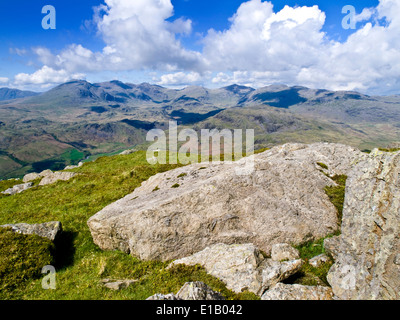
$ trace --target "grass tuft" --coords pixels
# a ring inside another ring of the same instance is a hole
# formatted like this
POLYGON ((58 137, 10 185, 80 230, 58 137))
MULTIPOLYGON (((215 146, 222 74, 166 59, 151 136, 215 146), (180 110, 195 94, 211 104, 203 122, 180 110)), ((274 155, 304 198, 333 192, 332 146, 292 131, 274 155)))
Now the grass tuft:
POLYGON ((29 280, 39 278, 42 268, 47 265, 51 265, 53 262, 54 245, 50 240, 34 235, 25 235, 13 232, 11 228, 0 228, 0 241, 1 245, 0 250, 0 299, 6 299, 9 292, 20 285, 29 280))

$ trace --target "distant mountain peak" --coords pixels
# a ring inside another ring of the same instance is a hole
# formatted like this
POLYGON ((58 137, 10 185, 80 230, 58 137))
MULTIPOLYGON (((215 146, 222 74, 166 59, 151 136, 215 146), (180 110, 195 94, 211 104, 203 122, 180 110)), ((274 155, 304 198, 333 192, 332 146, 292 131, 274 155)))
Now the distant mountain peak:
POLYGON ((0 88, 0 101, 12 100, 22 98, 32 97, 37 95, 40 93, 29 91, 23 91, 18 89, 14 89, 3 87, 5 88, 0 88))
POLYGON ((253 91, 255 91, 255 89, 250 87, 236 84, 234 84, 225 87, 221 89, 223 89, 231 92, 237 94, 248 92, 249 93, 253 91))

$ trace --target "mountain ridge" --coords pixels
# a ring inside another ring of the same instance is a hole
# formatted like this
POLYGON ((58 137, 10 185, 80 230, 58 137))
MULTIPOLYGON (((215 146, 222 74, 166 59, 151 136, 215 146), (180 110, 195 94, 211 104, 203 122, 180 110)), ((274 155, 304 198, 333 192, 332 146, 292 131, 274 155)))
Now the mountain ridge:
POLYGON ((57 170, 78 160, 68 156, 72 151, 85 156, 113 153, 144 144, 148 129, 167 130, 169 121, 177 121, 182 128, 207 129, 255 129, 257 148, 268 147, 287 142, 311 143, 316 142, 349 142, 352 146, 370 150, 375 147, 387 147, 400 141, 400 96, 370 96, 352 91, 331 91, 323 89, 311 89, 300 86, 272 85, 256 89, 235 84, 215 89, 193 86, 180 89, 171 89, 147 83, 135 84, 114 80, 98 83, 91 83, 85 80, 72 80, 40 94, 0 102, 0 179, 23 175, 38 166, 49 164, 49 168, 57 170))

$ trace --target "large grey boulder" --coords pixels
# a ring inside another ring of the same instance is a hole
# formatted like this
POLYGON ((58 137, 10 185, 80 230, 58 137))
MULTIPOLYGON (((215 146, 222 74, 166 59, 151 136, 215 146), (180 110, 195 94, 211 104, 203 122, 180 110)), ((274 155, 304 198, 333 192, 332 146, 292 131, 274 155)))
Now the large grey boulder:
POLYGON ((51 222, 48 222, 40 224, 29 224, 25 223, 0 225, 0 227, 6 228, 11 227, 13 231, 19 233, 27 235, 35 234, 41 237, 43 237, 53 241, 57 238, 62 231, 62 226, 61 222, 55 221, 51 222))
POLYGON ((144 183, 131 194, 105 208, 89 219, 88 224, 94 241, 101 249, 108 250, 118 249, 144 260, 164 260, 177 259, 190 255, 216 243, 252 243, 270 255, 272 245, 279 243, 287 243, 298 244, 323 237, 336 231, 338 227, 337 212, 324 191, 324 187, 335 185, 334 181, 321 172, 321 167, 316 163, 321 162, 328 166, 328 174, 346 174, 357 160, 365 156, 359 151, 343 145, 318 143, 313 145, 287 144, 232 164, 194 164, 154 176, 144 183), (243 168, 250 167, 254 158, 254 170, 248 170, 246 174, 240 173, 243 168))
POLYGON ((360 162, 349 176, 347 183, 345 203, 343 213, 342 233, 335 263, 328 274, 328 280, 332 287, 334 294, 340 299, 348 300, 389 299, 400 299, 400 266, 398 257, 400 252, 400 153, 386 153, 374 150, 366 160, 360 162))
POLYGON ((181 264, 192 265, 202 265, 208 273, 218 278, 224 282, 228 288, 237 293, 247 290, 259 295, 277 283, 284 280, 299 271, 304 262, 299 260, 280 262, 269 259, 265 259, 258 249, 252 244, 234 245, 218 244, 207 248, 191 256, 176 260, 170 264, 170 267, 181 264))
POLYGON ((317 286, 305 286, 296 284, 292 285, 279 283, 269 290, 265 292, 261 298, 261 300, 272 300, 276 301, 289 300, 333 300, 333 294, 331 288, 327 287, 317 286))

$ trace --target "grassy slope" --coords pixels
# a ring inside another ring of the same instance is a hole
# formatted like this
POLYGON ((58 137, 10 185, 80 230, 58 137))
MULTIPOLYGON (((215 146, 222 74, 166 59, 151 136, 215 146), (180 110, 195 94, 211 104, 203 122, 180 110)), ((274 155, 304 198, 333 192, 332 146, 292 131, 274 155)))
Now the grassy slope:
POLYGON ((57 220, 62 222, 64 230, 63 237, 57 245, 56 267, 57 273, 57 290, 42 290, 40 280, 28 280, 12 291, 0 291, 0 299, 144 299, 155 293, 166 293, 175 292, 187 281, 204 281, 216 290, 220 291, 230 299, 257 298, 252 294, 247 293, 236 295, 227 289, 222 282, 208 275, 201 267, 181 267, 166 271, 168 263, 154 262, 144 262, 118 251, 102 252, 93 242, 86 222, 89 218, 107 205, 130 193, 144 181, 154 174, 175 168, 175 166, 167 165, 150 166, 146 161, 144 152, 138 152, 131 155, 100 158, 73 171, 81 173, 81 175, 67 182, 60 182, 54 185, 33 188, 15 196, 0 196, 0 224, 13 223, 40 223, 57 220), (116 292, 102 287, 98 282, 105 278, 128 279, 139 279, 140 281, 126 290, 116 292))

